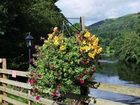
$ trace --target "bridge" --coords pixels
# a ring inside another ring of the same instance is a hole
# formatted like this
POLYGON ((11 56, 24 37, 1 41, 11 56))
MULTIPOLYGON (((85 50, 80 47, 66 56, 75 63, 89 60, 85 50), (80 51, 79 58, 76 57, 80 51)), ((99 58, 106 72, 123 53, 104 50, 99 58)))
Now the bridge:
MULTIPOLYGON (((6 60, 5 58, 0 58, 0 67, 1 65, 0 72, 0 92, 1 90, 0 99, 0 103, 3 105, 13 104, 14 105, 33 105, 32 102, 36 102, 42 105, 65 105, 62 103, 56 102, 56 101, 44 98, 41 97, 40 100, 37 101, 35 97, 29 93, 31 93, 32 86, 28 83, 20 81, 12 80, 7 76, 11 76, 15 78, 18 76, 20 77, 24 77, 29 78, 29 73, 28 71, 24 71, 7 69, 7 65, 6 60), (15 98, 11 97, 11 95, 17 97, 15 98), (22 97, 20 99, 16 98, 18 97, 22 97), (25 100, 27 101, 22 101, 25 100)), ((98 87, 99 86, 97 90, 107 91, 108 92, 112 92, 118 94, 126 95, 136 97, 139 99, 139 102, 135 103, 132 104, 136 105, 140 105, 140 88, 134 88, 118 85, 103 83, 97 83, 98 87)), ((89 101, 89 105, 130 105, 122 102, 117 102, 110 100, 98 98, 92 96, 88 96, 89 99, 86 101, 89 101)), ((78 95, 78 94, 69 93, 65 95, 65 97, 72 100, 76 100, 84 98, 86 98, 86 97, 78 95)), ((68 105, 82 105, 80 104, 68 103, 70 104, 68 105)), ((91 88, 93 88, 92 85, 88 87, 91 88)))

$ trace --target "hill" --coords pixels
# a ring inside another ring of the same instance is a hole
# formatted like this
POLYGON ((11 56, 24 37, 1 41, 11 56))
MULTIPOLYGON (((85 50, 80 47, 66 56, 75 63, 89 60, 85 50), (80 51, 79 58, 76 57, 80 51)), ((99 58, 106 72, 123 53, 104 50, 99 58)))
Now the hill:
POLYGON ((140 13, 135 13, 137 14, 132 14, 121 17, 114 19, 107 19, 96 23, 89 26, 88 27, 89 30, 94 34, 98 35, 100 37, 103 48, 105 53, 114 53, 114 55, 118 56, 120 59, 135 63, 140 64, 140 29, 140 13))
POLYGON ((126 31, 129 32, 135 31, 139 30, 136 28, 139 26, 140 20, 140 13, 138 13, 134 14, 128 15, 114 19, 107 19, 96 23, 89 26, 88 27, 89 30, 93 33, 98 35, 103 38, 108 38, 112 40, 114 38, 118 35, 119 35, 125 31, 126 33, 126 31))

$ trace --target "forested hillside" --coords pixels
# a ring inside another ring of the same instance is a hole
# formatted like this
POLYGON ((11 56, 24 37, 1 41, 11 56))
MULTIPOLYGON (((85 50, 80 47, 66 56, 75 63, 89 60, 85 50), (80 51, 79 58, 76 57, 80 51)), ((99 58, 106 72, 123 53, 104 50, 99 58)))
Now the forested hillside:
POLYGON ((136 13, 138 14, 133 14, 124 16, 119 18, 113 19, 107 19, 103 21, 101 21, 92 25, 91 25, 88 27, 90 31, 95 34, 99 36, 101 36, 100 37, 102 41, 102 47, 103 45, 106 52, 106 48, 113 49, 115 50, 115 53, 114 53, 117 57, 118 55, 120 59, 139 64, 140 62, 140 13, 136 13))
POLYGON ((27 32, 31 32, 31 35, 35 38, 34 43, 35 44, 40 44, 40 37, 43 36, 43 37, 47 35, 47 34, 51 29, 52 27, 56 26, 60 27, 64 18, 64 16, 60 13, 60 9, 55 6, 55 3, 59 0, 0 0, 0 57, 3 57, 8 59, 8 62, 10 66, 10 68, 21 68, 25 69, 27 64, 28 64, 28 50, 26 46, 25 41, 26 34, 27 32))

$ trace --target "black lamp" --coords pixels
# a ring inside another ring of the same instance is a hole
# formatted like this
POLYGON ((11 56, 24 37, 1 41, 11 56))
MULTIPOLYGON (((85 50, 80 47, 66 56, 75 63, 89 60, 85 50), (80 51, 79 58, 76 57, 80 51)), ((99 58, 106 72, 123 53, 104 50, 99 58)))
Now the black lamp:
POLYGON ((32 47, 32 43, 34 39, 34 37, 30 35, 30 31, 29 33, 26 34, 28 35, 25 39, 27 46, 28 47, 32 47))
POLYGON ((28 34, 27 32, 27 35, 25 39, 27 46, 29 50, 29 65, 30 67, 31 57, 31 49, 33 45, 33 43, 34 37, 30 35, 30 31, 28 34))

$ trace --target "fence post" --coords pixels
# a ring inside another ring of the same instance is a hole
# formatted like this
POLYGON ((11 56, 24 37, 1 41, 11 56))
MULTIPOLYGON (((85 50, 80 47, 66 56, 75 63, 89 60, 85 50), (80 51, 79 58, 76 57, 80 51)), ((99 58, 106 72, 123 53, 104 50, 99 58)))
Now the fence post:
MULTIPOLYGON (((33 101, 29 100, 28 101, 28 105, 33 105, 33 101)), ((29 88, 28 92, 28 96, 32 95, 31 94, 31 90, 29 88)), ((30 68, 30 63, 29 65, 29 70, 30 68)), ((28 79, 29 81, 29 77, 27 77, 28 79)))
POLYGON ((0 63, 2 63, 2 59, 0 57, 0 63))
MULTIPOLYGON (((29 100, 28 103, 28 105, 33 105, 33 101, 29 100)), ((31 93, 31 90, 28 90, 28 94, 30 97, 31 93)))
MULTIPOLYGON (((2 102, 2 91, 0 91, 0 105, 2 102)), ((0 60, 0 66, 1 68, 2 61, 1 57, 0 60)), ((0 75, 0 78, 2 78, 2 75, 0 75)), ((0 84, 1 86, 1 82, 0 84)))
MULTIPOLYGON (((80 94, 84 96, 88 96, 89 90, 90 89, 86 86, 80 86, 80 94)), ((80 21, 81 31, 84 31, 85 29, 84 17, 80 17, 80 21)), ((82 103, 80 104, 82 105, 87 105, 89 104, 84 102, 82 103)))
MULTIPOLYGON (((6 58, 3 58, 2 61, 2 69, 5 70, 7 69, 7 63, 6 58)), ((7 75, 5 74, 3 74, 2 78, 7 79, 7 75)), ((8 105, 8 104, 5 100, 3 103, 4 105, 8 105)), ((8 96, 7 95, 4 91, 3 94, 4 96, 8 96)), ((6 84, 2 84, 3 87, 6 87, 6 84)))
MULTIPOLYGON (((2 69, 5 70, 7 69, 7 62, 5 58, 3 58, 2 61, 2 69)), ((3 78, 7 78, 8 77, 4 74, 3 73, 3 78)))
POLYGON ((81 31, 85 30, 84 17, 80 17, 80 21, 81 31))

